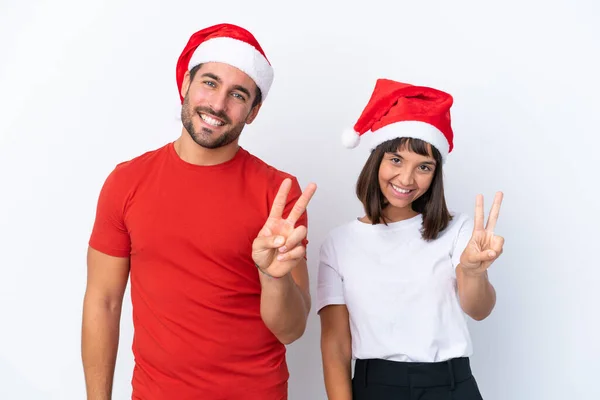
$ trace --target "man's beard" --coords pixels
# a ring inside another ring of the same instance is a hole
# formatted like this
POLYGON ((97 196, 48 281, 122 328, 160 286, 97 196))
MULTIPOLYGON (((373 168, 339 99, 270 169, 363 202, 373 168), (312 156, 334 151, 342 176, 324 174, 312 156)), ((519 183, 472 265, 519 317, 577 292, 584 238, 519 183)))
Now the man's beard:
POLYGON ((209 149, 216 149, 227 145, 238 139, 245 125, 245 121, 225 131, 217 137, 213 137, 214 133, 210 128, 202 127, 198 133, 193 124, 193 116, 196 115, 200 118, 200 113, 216 117, 228 124, 231 124, 231 119, 223 112, 216 112, 207 107, 197 107, 193 109, 189 106, 188 98, 186 95, 182 108, 181 115, 182 123, 194 142, 203 147, 209 149))

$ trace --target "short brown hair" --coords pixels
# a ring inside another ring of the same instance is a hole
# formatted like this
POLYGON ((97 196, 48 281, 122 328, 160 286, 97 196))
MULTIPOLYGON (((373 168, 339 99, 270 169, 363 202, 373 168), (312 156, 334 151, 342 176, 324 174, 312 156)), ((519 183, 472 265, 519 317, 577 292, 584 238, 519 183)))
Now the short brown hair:
POLYGON ((423 218, 421 233, 424 240, 430 241, 436 239, 441 231, 447 227, 452 218, 447 208, 443 185, 442 159, 441 155, 435 147, 422 140, 409 138, 397 138, 385 142, 376 147, 371 153, 358 178, 356 186, 356 195, 363 205, 366 215, 373 224, 387 224, 383 212, 388 203, 381 190, 379 183, 379 169, 385 153, 395 152, 402 148, 424 156, 433 156, 436 162, 436 166, 433 179, 430 188, 420 197, 412 203, 412 209, 422 214, 423 218))

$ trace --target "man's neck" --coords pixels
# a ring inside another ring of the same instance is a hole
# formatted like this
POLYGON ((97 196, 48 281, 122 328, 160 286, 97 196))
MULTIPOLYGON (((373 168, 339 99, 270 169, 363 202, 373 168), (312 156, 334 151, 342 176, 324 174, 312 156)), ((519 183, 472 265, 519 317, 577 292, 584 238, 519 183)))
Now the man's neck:
POLYGON ((174 144, 175 151, 182 160, 188 163, 201 166, 208 166, 221 164, 233 159, 239 149, 239 145, 237 140, 225 146, 214 149, 208 149, 201 146, 194 142, 188 134, 184 132, 181 137, 176 140, 174 144))

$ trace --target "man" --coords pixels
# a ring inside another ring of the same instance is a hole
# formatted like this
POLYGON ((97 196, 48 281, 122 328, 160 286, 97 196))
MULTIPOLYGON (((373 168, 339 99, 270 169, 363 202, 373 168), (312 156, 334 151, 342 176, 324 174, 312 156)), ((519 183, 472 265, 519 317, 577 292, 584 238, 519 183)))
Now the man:
POLYGON ((273 81, 273 70, 262 49, 251 33, 232 24, 219 24, 193 34, 177 63, 177 82, 182 102, 182 134, 176 141, 118 165, 106 179, 100 194, 88 252, 88 278, 83 310, 82 355, 88 400, 110 400, 119 333, 120 312, 126 284, 130 275, 134 328, 133 350, 135 358, 132 399, 155 400, 219 399, 272 400, 287 399, 288 372, 285 359, 285 346, 303 335, 310 307, 307 266, 305 261, 307 224, 306 207, 317 187, 311 183, 302 194, 295 178, 268 165, 239 146, 238 139, 244 127, 255 119, 273 81))

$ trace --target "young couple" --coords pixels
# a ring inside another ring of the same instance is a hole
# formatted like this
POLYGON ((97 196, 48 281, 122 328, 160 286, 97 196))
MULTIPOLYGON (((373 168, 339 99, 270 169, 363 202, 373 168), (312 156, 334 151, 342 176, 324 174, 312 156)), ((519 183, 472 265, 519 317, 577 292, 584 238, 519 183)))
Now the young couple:
MULTIPOLYGON (((182 104, 182 134, 176 141, 115 166, 101 189, 88 251, 88 277, 83 309, 82 355, 88 399, 111 399, 123 295, 130 279, 134 322, 132 399, 157 400, 220 399, 279 400, 288 398, 285 347, 302 336, 311 307, 306 259, 307 233, 307 206, 317 187, 311 183, 302 192, 295 177, 268 165, 239 146, 238 139, 244 127, 255 119, 273 81, 273 68, 252 33, 233 24, 218 24, 192 34, 177 63, 176 76, 182 104)), ((495 305, 495 292, 486 271, 502 252, 503 239, 493 234, 503 195, 497 193, 486 224, 482 197, 477 197, 474 218, 449 213, 444 197, 442 168, 454 145, 450 116, 452 96, 439 90, 380 79, 352 132, 344 137, 345 146, 354 147, 364 138, 372 150, 357 181, 356 194, 364 206, 365 215, 333 230, 322 245, 318 270, 317 309, 321 319, 321 348, 328 399, 482 399, 469 366, 471 343, 464 315, 480 320, 488 316, 495 305), (351 359, 356 359, 355 374, 351 377, 351 359)))

